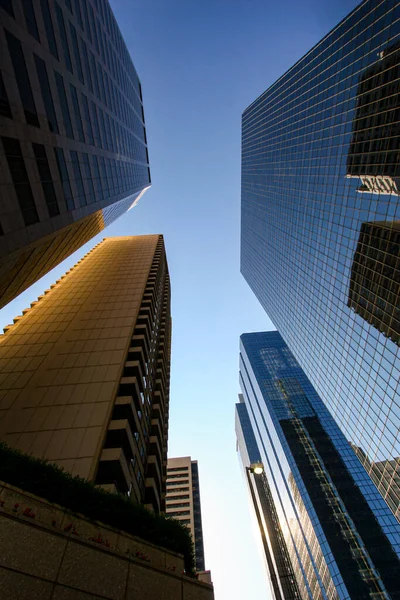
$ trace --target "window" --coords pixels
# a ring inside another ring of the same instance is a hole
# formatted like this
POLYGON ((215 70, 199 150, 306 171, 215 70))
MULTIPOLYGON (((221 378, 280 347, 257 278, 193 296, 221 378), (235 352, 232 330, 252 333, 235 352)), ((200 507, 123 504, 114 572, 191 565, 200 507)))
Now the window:
POLYGON ((85 140, 83 127, 81 115, 79 105, 77 93, 76 88, 70 83, 70 89, 72 102, 73 110, 75 117, 75 121, 77 129, 79 141, 84 142, 85 140))
POLYGON ((47 71, 45 63, 43 60, 34 54, 34 58, 38 77, 45 109, 49 128, 53 133, 59 133, 51 90, 49 83, 47 71))
POLYGON ((39 34, 32 0, 23 0, 22 5, 25 17, 28 32, 38 41, 40 42, 39 34))
POLYGON ((87 47, 85 41, 81 39, 81 41, 80 39, 81 45, 83 60, 85 66, 86 76, 86 81, 89 88, 92 93, 93 91, 93 85, 92 78, 89 65, 89 61, 87 47))
POLYGON ((0 74, 0 115, 10 118, 12 118, 12 115, 8 98, 1 73, 0 74))
POLYGON ((55 8, 59 27, 59 31, 62 45, 63 49, 64 57, 65 64, 68 70, 72 73, 72 65, 65 26, 64 18, 63 15, 62 10, 58 4, 59 3, 55 3, 55 8))
POLYGON ((99 120, 98 118, 96 105, 92 100, 91 103, 91 108, 92 122, 94 133, 94 141, 96 146, 101 147, 101 141, 99 125, 99 120))
POLYGON ((74 0, 75 12, 76 17, 80 27, 83 32, 83 26, 82 15, 80 5, 80 1, 78 0, 74 0))
POLYGON ((62 76, 58 73, 54 71, 57 86, 60 103, 61 108, 63 116, 64 125, 67 137, 74 139, 73 131, 72 126, 70 114, 67 100, 66 93, 62 76))
POLYGON ((78 77, 81 83, 84 84, 84 80, 81 57, 79 53, 78 40, 76 32, 74 25, 70 21, 70 31, 74 56, 75 61, 75 65, 78 75, 78 77))
POLYGON ((55 148, 57 163, 64 193, 65 198, 68 211, 69 210, 73 210, 75 207, 74 203, 66 164, 63 150, 60 148, 55 148))
POLYGON ((25 225, 28 226, 38 222, 39 219, 35 204, 33 195, 19 141, 15 139, 3 137, 2 141, 10 172, 14 185, 15 190, 25 225))
POLYGON ((53 24, 49 7, 48 0, 41 0, 42 14, 48 43, 49 49, 53 56, 58 60, 59 60, 58 52, 55 37, 53 24))
POLYGON ((11 15, 11 17, 15 18, 15 17, 12 5, 12 0, 1 0, 0 4, 1 8, 2 8, 6 11, 11 15))
POLYGON ((86 204, 85 190, 84 189, 82 175, 78 158, 78 155, 76 151, 71 151, 71 161, 73 169, 74 176, 77 194, 76 196, 77 204, 80 207, 85 206, 86 204))
POLYGON ((50 170, 45 147, 44 145, 32 143, 33 148, 44 194, 50 217, 53 217, 60 214, 50 170))
POLYGON ((92 38, 89 20, 87 4, 86 0, 82 2, 83 15, 85 24, 85 29, 87 36, 91 43, 92 43, 92 38))
POLYGON ((85 124, 86 136, 87 140, 90 145, 94 145, 93 131, 92 126, 89 109, 88 101, 86 96, 82 92, 81 97, 81 102, 83 109, 83 117, 85 124))
POLYGON ((28 73, 22 48, 21 42, 6 30, 5 31, 8 47, 14 70, 20 96, 27 124, 39 127, 39 122, 28 73))
POLYGON ((96 66, 96 61, 94 56, 92 52, 90 52, 90 59, 91 67, 94 92, 96 98, 100 99, 100 92, 99 87, 98 76, 96 66))
POLYGON ((89 159, 88 155, 86 153, 82 153, 81 170, 83 174, 83 177, 86 189, 86 198, 87 204, 92 204, 95 200, 93 180, 90 168, 89 159))
MULTIPOLYGON (((103 199, 99 167, 97 158, 96 154, 91 156, 92 166, 93 180, 95 188, 95 196, 97 202, 103 199)), ((142 415, 141 411, 137 411, 140 420, 142 415)))

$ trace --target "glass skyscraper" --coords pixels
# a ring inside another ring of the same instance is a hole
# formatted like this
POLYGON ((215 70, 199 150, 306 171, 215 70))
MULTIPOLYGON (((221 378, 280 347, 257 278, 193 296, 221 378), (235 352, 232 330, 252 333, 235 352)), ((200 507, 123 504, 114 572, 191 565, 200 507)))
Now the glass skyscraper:
POLYGON ((249 107, 243 113, 242 177, 241 271, 313 385, 351 443, 363 450, 367 469, 371 463, 381 463, 383 470, 381 482, 392 481, 399 505, 400 491, 392 476, 400 467, 400 349, 400 45, 400 2, 396 0, 365 0, 249 107))
POLYGON ((272 587, 275 598, 330 599, 400 599, 400 526, 322 401, 278 332, 242 334, 240 348, 240 381, 242 395, 236 407, 236 431, 241 458, 261 517, 260 532, 267 538, 273 570, 269 569, 272 582, 274 574, 281 585, 272 587), (249 467, 253 461, 263 462, 263 474, 249 474, 249 467), (290 584, 285 590, 282 583, 290 584))
POLYGON ((138 201, 140 194, 151 184, 141 86, 137 73, 107 0, 23 0, 2 0, 0 7, 0 32, 2 49, 0 59, 0 308, 89 240, 138 201))

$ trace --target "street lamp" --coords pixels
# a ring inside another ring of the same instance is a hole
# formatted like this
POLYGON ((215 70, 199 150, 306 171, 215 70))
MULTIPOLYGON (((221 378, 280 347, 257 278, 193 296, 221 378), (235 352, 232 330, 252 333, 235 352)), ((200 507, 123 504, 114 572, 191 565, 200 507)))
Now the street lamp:
POLYGON ((260 475, 264 472, 264 468, 263 463, 259 462, 255 463, 251 463, 249 467, 246 467, 246 470, 256 475, 260 475))

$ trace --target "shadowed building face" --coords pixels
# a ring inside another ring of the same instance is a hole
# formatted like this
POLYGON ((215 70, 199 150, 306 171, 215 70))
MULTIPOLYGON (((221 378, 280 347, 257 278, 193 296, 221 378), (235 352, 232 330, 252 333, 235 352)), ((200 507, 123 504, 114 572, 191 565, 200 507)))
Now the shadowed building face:
POLYGON ((0 103, 0 307, 10 301, 80 247, 138 201, 140 195, 150 184, 150 176, 141 87, 136 71, 108 2, 85 0, 43 0, 39 2, 22 2, 18 12, 10 1, 1 4, 0 103))
POLYGON ((162 235, 136 237, 106 238, 8 327, 0 340, 0 439, 23 451, 56 463, 70 472, 129 496, 159 511, 164 510, 168 424, 171 328, 169 275, 162 235))

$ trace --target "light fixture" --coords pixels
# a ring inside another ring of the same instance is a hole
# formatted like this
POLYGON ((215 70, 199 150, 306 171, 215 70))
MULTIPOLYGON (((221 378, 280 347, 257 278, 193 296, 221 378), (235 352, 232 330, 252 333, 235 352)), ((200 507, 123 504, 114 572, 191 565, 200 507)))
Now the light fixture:
POLYGON ((261 475, 264 471, 264 468, 262 463, 260 462, 256 463, 252 463, 250 466, 250 471, 255 474, 257 475, 261 475))

